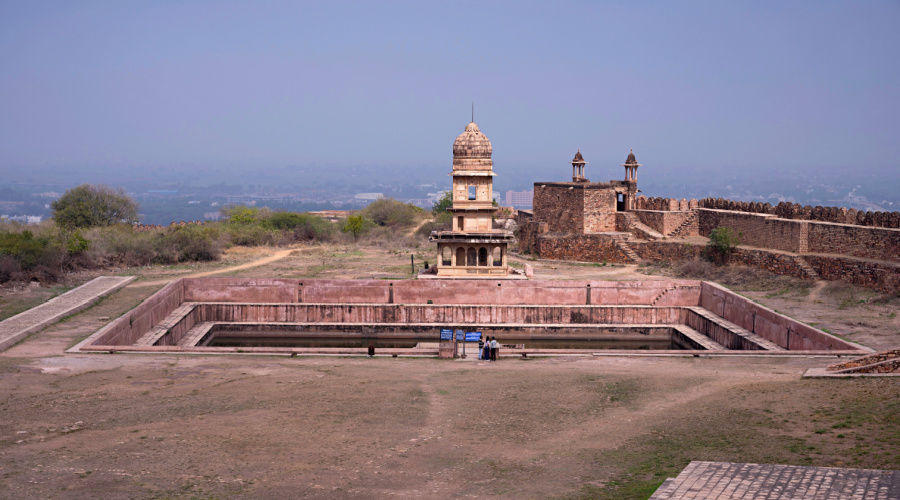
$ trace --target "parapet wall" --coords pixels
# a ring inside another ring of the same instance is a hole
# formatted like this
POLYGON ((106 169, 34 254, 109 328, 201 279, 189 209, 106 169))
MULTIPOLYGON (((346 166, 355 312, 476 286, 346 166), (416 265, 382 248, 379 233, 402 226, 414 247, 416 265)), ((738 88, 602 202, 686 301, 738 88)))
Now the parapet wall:
POLYGON ((714 283, 702 282, 701 290, 700 306, 712 313, 725 319, 788 350, 846 350, 848 343, 814 328, 781 315, 772 310, 753 302, 714 283))
POLYGON ((94 344, 107 345, 130 345, 135 343, 155 325, 162 321, 184 301, 184 293, 183 280, 179 279, 170 283, 127 313, 108 324, 95 334, 94 344))
MULTIPOLYGON (((648 210, 635 210, 630 212, 635 214, 641 222, 658 232, 664 235, 670 235, 689 221, 694 212, 689 210, 685 211, 670 211, 648 210)), ((697 236, 697 231, 696 226, 678 235, 680 236, 697 236)))
POLYGON ((741 231, 741 245, 787 251, 795 253, 818 253, 842 255, 886 261, 900 262, 900 230, 891 228, 869 227, 813 221, 780 219, 772 215, 738 212, 714 209, 699 209, 699 232, 701 236, 708 236, 713 229, 724 226, 741 231))
POLYGON ((808 234, 804 227, 808 227, 809 222, 779 219, 772 215, 750 213, 713 209, 699 209, 699 235, 707 236, 715 229, 719 227, 729 227, 741 233, 740 241, 742 245, 780 250, 798 253, 804 252, 808 234))
POLYGON ((419 304, 452 305, 486 304, 499 305, 630 305, 691 306, 699 304, 699 281, 681 280, 635 281, 603 281, 599 280, 553 281, 531 280, 527 281, 457 280, 332 280, 309 279, 257 280, 234 278, 187 278, 183 280, 185 300, 193 302, 226 302, 339 304, 419 304))
POLYGON ((860 226, 821 222, 809 222, 808 237, 808 252, 845 255, 878 260, 900 262, 900 229, 860 226))
POLYGON ((861 211, 851 208, 838 207, 806 206, 790 202, 780 202, 774 206, 769 203, 757 202, 739 201, 720 198, 704 198, 700 200, 690 200, 666 198, 649 198, 641 196, 637 198, 635 208, 641 210, 670 211, 681 211, 702 208, 764 214, 774 215, 781 219, 826 222, 872 227, 892 228, 896 229, 900 228, 900 212, 861 211))

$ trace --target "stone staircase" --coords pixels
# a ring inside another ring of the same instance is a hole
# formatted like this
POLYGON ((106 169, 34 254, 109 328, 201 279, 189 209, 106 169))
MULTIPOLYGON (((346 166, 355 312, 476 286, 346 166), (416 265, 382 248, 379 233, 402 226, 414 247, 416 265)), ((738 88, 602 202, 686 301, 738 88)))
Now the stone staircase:
POLYGON ((651 306, 655 306, 669 293, 676 290, 681 289, 697 289, 698 287, 694 285, 674 285, 666 288, 658 295, 651 301, 651 306))
POLYGON ((620 250, 630 259, 636 264, 640 265, 646 262, 629 246, 625 240, 619 239, 614 239, 616 247, 620 250))
POLYGON ((797 265, 803 272, 805 278, 817 281, 822 279, 811 265, 810 265, 800 256, 795 256, 793 259, 797 265))
POLYGON ((675 237, 682 236, 682 234, 691 228, 697 221, 699 212, 697 210, 693 210, 686 220, 674 230, 666 236, 672 238, 670 237, 675 237))
POLYGON ((193 303, 183 303, 173 311, 162 321, 153 327, 138 340, 134 345, 145 346, 154 346, 174 326, 197 306, 193 303))
POLYGON ((624 218, 626 228, 636 236, 639 236, 649 240, 664 239, 664 235, 656 231, 650 227, 642 223, 634 213, 628 212, 623 212, 622 214, 624 218))

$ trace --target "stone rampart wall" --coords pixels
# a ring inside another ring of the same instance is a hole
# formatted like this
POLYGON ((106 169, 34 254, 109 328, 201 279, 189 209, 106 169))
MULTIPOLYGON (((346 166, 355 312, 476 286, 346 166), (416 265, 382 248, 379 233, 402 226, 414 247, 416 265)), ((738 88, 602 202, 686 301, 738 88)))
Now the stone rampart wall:
POLYGON ((712 230, 718 227, 729 227, 742 233, 740 241, 742 245, 794 252, 802 252, 806 237, 802 227, 806 222, 778 219, 771 215, 748 213, 714 209, 699 209, 699 235, 708 236, 712 230))
POLYGON ((532 251, 542 258, 551 259, 596 262, 631 263, 631 259, 616 245, 614 239, 608 235, 580 234, 558 235, 545 234, 538 237, 532 251))
POLYGON ((664 235, 669 235, 677 229, 692 215, 693 211, 670 211, 648 210, 635 210, 631 212, 637 216, 640 222, 650 227, 656 231, 664 235))
POLYGON ((566 187, 549 185, 542 187, 536 185, 534 191, 534 221, 546 223, 548 231, 570 233, 582 233, 584 226, 584 189, 570 189, 566 187))
MULTIPOLYGON (((828 280, 840 280, 886 293, 893 294, 900 293, 900 265, 869 261, 847 257, 804 254, 800 257, 814 269, 821 278, 828 280)), ((729 260, 733 264, 762 269, 781 275, 788 275, 800 278, 808 277, 795 257, 782 253, 757 249, 738 248, 729 260)), ((676 262, 703 258, 704 246, 674 242, 657 241, 629 242, 630 247, 644 260, 657 262, 662 261, 676 262)))
POLYGON ((101 345, 132 345, 155 325, 161 321, 179 306, 184 301, 184 292, 183 283, 180 279, 170 283, 144 301, 132 310, 107 325, 99 331, 94 344, 101 345))
POLYGON ((814 206, 803 206, 797 203, 781 202, 774 206, 769 203, 738 201, 716 198, 705 198, 698 201, 699 208, 705 208, 775 215, 780 218, 792 220, 803 220, 855 225, 873 227, 900 228, 900 212, 858 211, 852 208, 814 206))
POLYGON ((694 209, 699 207, 697 200, 691 199, 692 200, 681 199, 665 198, 638 196, 635 201, 635 210, 642 210, 667 211, 685 211, 694 209))
POLYGON ((875 227, 866 227, 842 224, 815 222, 810 222, 808 233, 808 251, 812 253, 824 253, 846 255, 871 259, 900 262, 900 229, 894 229, 875 227))
POLYGON ((840 280, 874 289, 883 293, 894 294, 900 294, 900 265, 894 265, 883 263, 836 256, 803 255, 803 259, 814 268, 818 275, 824 279, 831 280, 840 280))
POLYGON ((588 189, 583 191, 584 219, 583 232, 588 233, 607 232, 616 230, 616 195, 614 191, 608 190, 588 189))

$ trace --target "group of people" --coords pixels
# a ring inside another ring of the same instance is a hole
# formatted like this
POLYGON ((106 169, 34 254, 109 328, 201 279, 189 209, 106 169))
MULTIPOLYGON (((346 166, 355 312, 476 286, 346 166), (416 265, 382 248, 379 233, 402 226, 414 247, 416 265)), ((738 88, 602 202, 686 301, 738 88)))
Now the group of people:
POLYGON ((483 360, 496 361, 497 359, 498 347, 499 345, 495 337, 490 337, 489 340, 486 336, 482 336, 479 340, 479 354, 478 359, 483 360))

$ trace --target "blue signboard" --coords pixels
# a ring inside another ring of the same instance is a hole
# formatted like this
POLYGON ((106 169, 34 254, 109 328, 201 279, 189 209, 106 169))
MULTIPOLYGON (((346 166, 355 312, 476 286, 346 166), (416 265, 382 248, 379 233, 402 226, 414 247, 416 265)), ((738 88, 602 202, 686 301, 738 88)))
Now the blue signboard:
POLYGON ((456 330, 456 340, 459 341, 464 341, 465 339, 465 334, 464 330, 456 330))
POLYGON ((440 339, 443 340, 452 340, 452 335, 453 333, 451 329, 441 329, 440 332, 440 339))
POLYGON ((480 340, 482 332, 478 331, 479 332, 466 332, 466 342, 477 342, 480 340))

